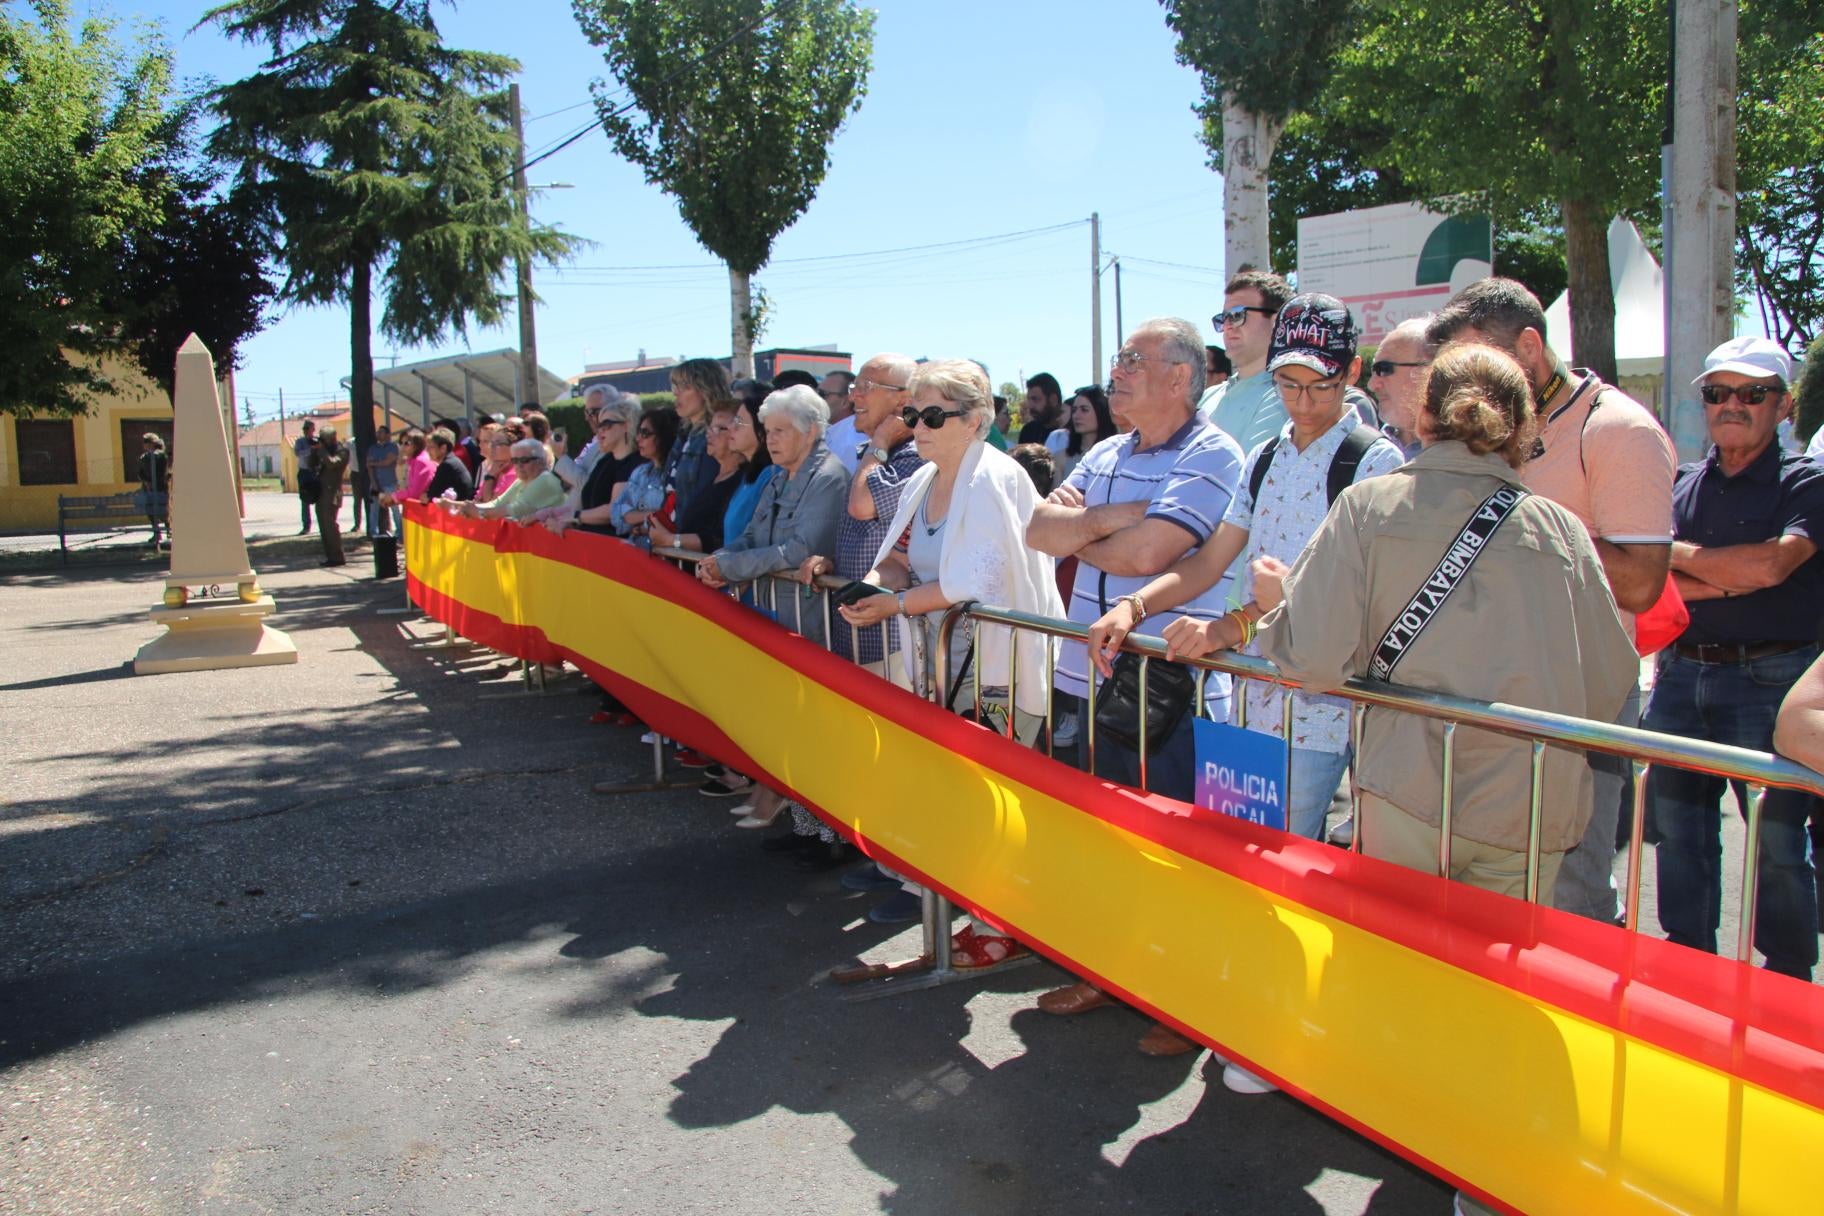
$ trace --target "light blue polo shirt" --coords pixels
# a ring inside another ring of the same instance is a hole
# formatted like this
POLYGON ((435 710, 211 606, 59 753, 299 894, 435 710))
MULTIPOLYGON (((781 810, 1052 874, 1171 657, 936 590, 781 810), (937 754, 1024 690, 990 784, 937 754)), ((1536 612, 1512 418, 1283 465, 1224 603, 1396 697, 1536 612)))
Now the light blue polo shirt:
MULTIPOLYGON (((1147 519, 1163 519, 1189 532, 1195 541, 1187 556, 1212 537, 1225 515, 1239 485, 1244 458, 1241 448, 1229 436, 1194 414, 1176 433, 1153 449, 1140 449, 1138 431, 1104 440, 1085 454, 1065 482, 1083 494, 1086 506, 1148 501, 1147 519)), ((1067 608, 1070 621, 1091 625, 1122 595, 1139 591, 1160 572, 1139 576, 1113 575, 1080 561, 1067 608)), ((1211 620, 1227 610, 1232 580, 1226 575, 1211 588, 1179 608, 1148 615, 1136 632, 1157 638, 1170 623, 1182 616, 1211 620)), ((1061 649, 1056 681, 1058 690, 1080 697, 1087 695, 1085 646, 1067 641, 1061 649)), ((1218 689, 1213 681, 1206 690, 1213 699, 1218 689)))

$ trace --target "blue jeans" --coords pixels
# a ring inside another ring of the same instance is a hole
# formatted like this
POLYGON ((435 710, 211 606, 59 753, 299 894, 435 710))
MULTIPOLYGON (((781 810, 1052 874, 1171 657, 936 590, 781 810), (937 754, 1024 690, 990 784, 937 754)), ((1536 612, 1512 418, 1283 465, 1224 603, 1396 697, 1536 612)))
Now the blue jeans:
MULTIPOLYGON (((1775 716, 1784 695, 1819 652, 1816 645, 1743 663, 1705 664, 1664 651, 1642 725, 1644 729, 1763 751, 1770 751, 1775 716)), ((1658 906, 1661 928, 1675 942, 1715 954, 1721 895, 1720 801, 1724 778, 1657 765, 1648 775, 1648 825, 1657 835, 1658 906)), ((1796 791, 1769 789, 1762 807, 1754 942, 1771 970, 1807 979, 1818 959, 1818 911, 1815 876, 1805 827, 1812 797, 1796 791)), ((1746 813, 1746 791, 1732 781, 1739 807, 1746 813)))
POLYGON ((1291 784, 1288 796, 1288 830, 1293 834, 1320 841, 1324 838, 1327 815, 1337 790, 1347 770, 1351 752, 1333 753, 1312 748, 1291 748, 1291 784))

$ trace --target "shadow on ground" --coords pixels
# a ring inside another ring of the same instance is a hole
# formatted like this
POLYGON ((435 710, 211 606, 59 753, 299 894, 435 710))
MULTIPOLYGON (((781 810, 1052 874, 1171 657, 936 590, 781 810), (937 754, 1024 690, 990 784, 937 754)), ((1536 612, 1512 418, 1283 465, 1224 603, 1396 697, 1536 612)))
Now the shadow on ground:
MULTIPOLYGON (((191 730, 48 748, 41 762, 50 778, 18 792, 0 812, 10 860, 0 873, 0 1069, 84 1048, 184 1015, 259 1009, 307 994, 358 1005, 468 984, 496 951, 558 937, 548 960, 571 996, 543 1015, 583 1029, 631 1015, 661 1023, 729 1024, 672 1079, 668 1119, 681 1134, 733 1128, 776 1108, 841 1119, 854 1158, 885 1181, 878 1209, 907 1216, 995 1211, 1316 1213, 1327 1173, 1383 1180, 1364 1209, 1378 1214, 1445 1211, 1449 1193, 1433 1179, 1283 1096, 1241 1097, 1191 1075, 1202 1055, 1153 1061, 1133 1050, 1146 1023, 1125 1010, 1057 1021, 1027 1008, 1031 994, 1064 978, 1047 965, 873 1003, 843 1004, 820 974, 885 938, 830 873, 808 877, 725 826, 724 806, 688 792, 598 799, 587 792, 590 780, 639 775, 648 760, 633 734, 585 725, 592 702, 573 687, 521 699, 513 667, 464 651, 412 650, 413 635, 374 610, 397 602, 399 585, 333 581, 287 590, 280 625, 346 650, 347 680, 373 691, 339 706, 223 703, 192 707, 191 730), (998 1019, 999 1049, 984 1054, 967 1045, 978 1019, 998 1019), (653 960, 637 983, 601 963, 636 956, 653 960), (55 774, 83 771, 78 797, 55 774)), ((118 667, 0 685, 0 693, 108 683, 118 667)), ((755 1170, 819 1168, 783 1158, 753 1162, 755 1170)), ((132 685, 156 723, 158 694, 132 685)))

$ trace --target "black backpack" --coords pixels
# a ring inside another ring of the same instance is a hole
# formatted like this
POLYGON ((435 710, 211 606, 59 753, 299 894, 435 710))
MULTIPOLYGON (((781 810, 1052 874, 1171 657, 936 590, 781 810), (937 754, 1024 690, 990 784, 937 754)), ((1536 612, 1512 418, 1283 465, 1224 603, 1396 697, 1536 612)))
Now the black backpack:
MULTIPOLYGON (((1358 425, 1345 438, 1334 455, 1327 474, 1327 503, 1333 504, 1342 491, 1353 483, 1362 459, 1375 442, 1382 437, 1378 431, 1368 425, 1358 425)), ((1260 492, 1281 437, 1275 436, 1264 444, 1249 483, 1250 498, 1257 504, 1260 492)))

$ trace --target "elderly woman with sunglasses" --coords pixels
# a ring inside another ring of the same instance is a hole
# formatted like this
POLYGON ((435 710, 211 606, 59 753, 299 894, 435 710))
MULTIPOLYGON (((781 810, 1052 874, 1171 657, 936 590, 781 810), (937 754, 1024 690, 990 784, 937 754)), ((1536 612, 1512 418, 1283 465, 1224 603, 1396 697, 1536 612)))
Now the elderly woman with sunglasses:
MULTIPOLYGON (((971 600, 1052 618, 1065 616, 1051 559, 1026 545, 1024 534, 1041 497, 1021 465, 985 442, 996 411, 989 381, 977 364, 964 360, 944 360, 920 366, 910 378, 911 403, 901 413, 925 462, 908 481, 867 581, 887 589, 839 609, 857 630, 902 614, 924 623, 924 646, 902 649, 902 660, 924 668, 910 672, 915 683, 934 691, 941 703, 965 713, 974 709, 974 694, 962 692, 970 663, 979 664, 983 712, 990 724, 1005 732, 1010 684, 1014 689, 1011 709, 1015 736, 1028 746, 1036 739, 1050 698, 1051 638, 992 625, 955 629, 947 669, 949 687, 934 688, 936 664, 928 657, 919 665, 913 653, 931 654, 937 644, 937 626, 950 606, 971 600)), ((979 921, 954 938, 954 960, 958 967, 993 965, 1026 951, 1017 942, 979 921)))
POLYGON ((612 517, 614 503, 641 462, 641 457, 636 449, 634 431, 640 416, 640 405, 637 398, 629 396, 599 407, 593 420, 594 434, 590 444, 596 455, 573 503, 541 515, 540 522, 559 534, 573 526, 585 531, 609 535, 615 535, 612 517))
POLYGON ((513 444, 510 458, 517 476, 515 482, 490 503, 462 502, 458 510, 464 515, 483 518, 503 518, 526 521, 540 511, 561 505, 569 493, 549 467, 549 454, 544 444, 528 437, 513 444))

